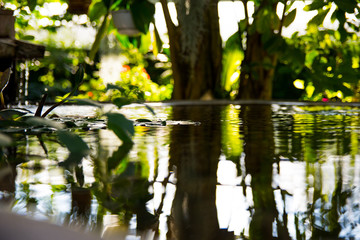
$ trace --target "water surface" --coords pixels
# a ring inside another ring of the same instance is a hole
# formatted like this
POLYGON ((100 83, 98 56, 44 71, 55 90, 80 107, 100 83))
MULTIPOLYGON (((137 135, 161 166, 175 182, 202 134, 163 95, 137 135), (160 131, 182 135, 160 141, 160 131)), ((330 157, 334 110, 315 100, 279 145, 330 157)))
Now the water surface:
MULTIPOLYGON (((360 205, 359 108, 347 106, 316 106, 271 104, 166 105, 154 104, 156 118, 141 105, 133 105, 120 110, 131 120, 142 118, 197 122, 201 124, 186 124, 159 126, 135 126, 134 145, 127 156, 121 156, 121 149, 125 147, 110 130, 95 127, 73 130, 86 141, 91 149, 91 154, 76 165, 68 166, 61 164, 68 156, 68 150, 61 146, 53 133, 42 134, 43 147, 39 142, 39 136, 32 134, 27 135, 13 134, 17 146, 6 148, 0 162, 0 199, 1 207, 40 221, 46 220, 59 225, 68 226, 109 239, 320 239, 359 239, 360 205)), ((56 112, 62 117, 70 114, 72 118, 77 115, 91 117, 95 115, 95 109, 85 107, 79 114, 65 106, 56 112)))

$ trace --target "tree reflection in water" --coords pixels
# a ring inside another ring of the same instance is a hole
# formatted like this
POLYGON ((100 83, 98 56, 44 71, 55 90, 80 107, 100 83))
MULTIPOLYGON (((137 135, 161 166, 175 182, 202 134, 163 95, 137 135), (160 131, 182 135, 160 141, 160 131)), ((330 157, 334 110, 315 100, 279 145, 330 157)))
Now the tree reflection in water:
POLYGON ((187 106, 173 108, 173 120, 185 120, 189 119, 202 122, 200 126, 174 126, 171 132, 170 155, 170 170, 175 170, 177 179, 176 190, 171 213, 169 230, 167 235, 168 239, 196 239, 200 240, 223 239, 234 239, 233 234, 219 228, 217 216, 217 210, 215 205, 217 177, 217 169, 221 148, 220 115, 218 108, 211 106, 187 106))
POLYGON ((286 226, 279 222, 274 195, 272 182, 273 174, 273 166, 275 162, 275 152, 274 133, 272 121, 272 112, 271 105, 242 105, 240 116, 243 123, 242 127, 242 131, 244 138, 244 148, 246 173, 251 175, 251 185, 253 201, 253 205, 252 218, 249 231, 250 239, 272 239, 274 232, 277 232, 278 239, 290 239, 286 226), (276 221, 277 230, 272 229, 276 221))

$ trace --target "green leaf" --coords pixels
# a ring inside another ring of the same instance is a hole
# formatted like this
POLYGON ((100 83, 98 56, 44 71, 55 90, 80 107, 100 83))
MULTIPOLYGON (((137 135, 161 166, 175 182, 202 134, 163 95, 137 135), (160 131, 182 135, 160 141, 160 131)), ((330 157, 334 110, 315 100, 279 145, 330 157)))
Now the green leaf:
POLYGON ((90 150, 88 146, 83 140, 82 138, 75 134, 71 132, 63 130, 61 130, 57 132, 58 138, 59 139, 61 143, 63 143, 70 152, 70 153, 82 156, 85 156, 89 154, 90 150))
POLYGON ((296 7, 295 9, 294 9, 289 13, 285 16, 283 23, 284 27, 288 27, 295 19, 297 11, 296 7))
POLYGON ((315 0, 310 4, 305 6, 304 9, 306 11, 310 11, 322 9, 324 6, 328 4, 326 1, 322 0, 315 0))
POLYGON ((113 104, 114 104, 119 108, 123 107, 123 106, 131 104, 131 101, 125 98, 116 98, 112 100, 113 104))
POLYGON ((124 90, 125 89, 121 87, 113 84, 107 84, 106 90, 120 90, 118 91, 123 92, 124 90))
POLYGON ((25 115, 29 112, 27 112, 14 109, 5 109, 0 111, 0 119, 5 120, 12 120, 25 115))
POLYGON ((308 23, 308 27, 310 25, 318 25, 316 26, 322 25, 324 20, 330 9, 329 7, 328 9, 324 10, 319 10, 318 14, 311 19, 308 23))
POLYGON ((89 8, 88 16, 90 20, 91 21, 95 21, 99 19, 103 16, 105 16, 108 10, 105 5, 103 1, 99 0, 100 1, 93 1, 89 8))
POLYGON ((119 113, 108 113, 104 115, 106 115, 108 119, 108 128, 112 130, 118 137, 121 141, 129 143, 133 141, 131 139, 134 134, 134 129, 133 122, 129 120, 123 115, 119 113))
POLYGON ((149 52, 150 47, 152 43, 151 39, 151 35, 150 32, 145 33, 147 34, 141 34, 140 39, 140 47, 138 48, 139 52, 145 55, 145 54, 149 52))
POLYGON ((160 37, 160 35, 155 24, 154 25, 154 30, 155 40, 153 44, 153 49, 154 49, 153 51, 155 56, 162 51, 163 42, 162 41, 160 37))
POLYGON ((352 13, 356 12, 354 10, 357 6, 357 1, 353 0, 334 0, 335 3, 339 8, 348 13, 352 13))
POLYGON ((89 54, 89 58, 92 60, 94 60, 96 54, 100 46, 102 40, 106 34, 108 29, 109 20, 108 15, 109 17, 109 13, 107 12, 104 17, 103 21, 95 37, 95 40, 92 46, 89 54))
POLYGON ((32 35, 25 35, 21 37, 21 40, 30 41, 34 40, 36 38, 32 35))
POLYGON ((54 121, 52 120, 39 117, 28 117, 25 122, 30 125, 33 126, 47 126, 52 127, 56 129, 64 129, 65 127, 65 125, 59 122, 54 121))
POLYGON ((140 1, 136 1, 131 5, 130 10, 131 10, 134 22, 135 25, 140 32, 144 33, 144 34, 148 32, 150 22, 152 22, 154 17, 155 12, 155 8, 154 4, 151 3, 146 0, 138 0, 140 1))

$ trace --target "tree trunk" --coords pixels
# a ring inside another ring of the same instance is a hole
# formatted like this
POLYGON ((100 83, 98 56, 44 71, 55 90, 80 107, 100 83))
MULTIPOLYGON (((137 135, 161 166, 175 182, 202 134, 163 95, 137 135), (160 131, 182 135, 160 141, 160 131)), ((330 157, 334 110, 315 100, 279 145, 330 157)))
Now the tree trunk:
POLYGON ((186 5, 188 1, 182 0, 176 2, 176 6, 179 25, 175 26, 171 20, 167 4, 167 0, 161 0, 167 26, 169 36, 170 50, 174 83, 173 99, 200 99, 206 94, 213 96, 218 96, 216 91, 220 88, 220 83, 222 59, 222 42, 219 29, 218 6, 218 0, 204 0, 190 1, 190 5, 186 5))
POLYGON ((252 99, 271 100, 272 96, 272 83, 277 59, 277 55, 269 55, 264 48, 263 44, 261 39, 262 35, 256 32, 254 34, 249 36, 247 40, 247 47, 245 51, 245 56, 243 62, 242 60, 240 79, 238 99, 252 99))

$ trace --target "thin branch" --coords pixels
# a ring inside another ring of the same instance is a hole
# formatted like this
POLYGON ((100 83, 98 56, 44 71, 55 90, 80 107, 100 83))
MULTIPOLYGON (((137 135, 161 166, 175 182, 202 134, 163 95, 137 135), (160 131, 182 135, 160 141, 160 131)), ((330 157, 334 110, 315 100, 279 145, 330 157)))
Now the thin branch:
POLYGON ((241 0, 244 6, 245 14, 245 19, 247 23, 247 26, 250 24, 249 19, 248 7, 247 6, 248 0, 241 0))
POLYGON ((169 35, 172 35, 172 37, 175 33, 175 29, 176 27, 173 22, 172 22, 167 0, 160 0, 162 7, 165 19, 165 20, 168 30, 169 35))
POLYGON ((284 1, 284 6, 283 10, 282 15, 279 26, 278 35, 281 35, 282 33, 283 26, 285 17, 286 9, 287 5, 286 4, 287 1, 284 1))
POLYGON ((45 103, 46 99, 48 95, 45 93, 42 97, 41 101, 40 101, 37 109, 34 116, 36 116, 40 117, 42 112, 43 107, 45 103))

